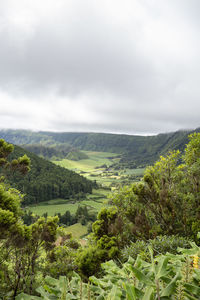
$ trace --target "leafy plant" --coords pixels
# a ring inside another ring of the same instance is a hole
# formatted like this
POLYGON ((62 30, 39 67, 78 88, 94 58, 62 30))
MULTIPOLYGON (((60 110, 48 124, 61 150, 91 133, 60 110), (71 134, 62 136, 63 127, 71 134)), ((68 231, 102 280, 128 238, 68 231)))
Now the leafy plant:
POLYGON ((58 280, 50 277, 46 277, 44 286, 37 289, 41 297, 30 296, 23 294, 18 295, 17 300, 44 299, 79 299, 116 300, 120 299, 137 300, 151 300, 155 299, 162 300, 196 300, 200 298, 200 268, 193 268, 193 255, 200 256, 200 249, 196 244, 191 242, 192 248, 188 249, 180 248, 178 250, 180 254, 172 254, 160 255, 154 259, 152 249, 149 247, 151 262, 145 262, 139 255, 135 261, 130 256, 129 260, 120 267, 112 260, 102 264, 105 275, 100 278, 94 276, 90 277, 90 283, 86 283, 82 282, 80 277, 75 273, 70 281, 61 276, 58 280))

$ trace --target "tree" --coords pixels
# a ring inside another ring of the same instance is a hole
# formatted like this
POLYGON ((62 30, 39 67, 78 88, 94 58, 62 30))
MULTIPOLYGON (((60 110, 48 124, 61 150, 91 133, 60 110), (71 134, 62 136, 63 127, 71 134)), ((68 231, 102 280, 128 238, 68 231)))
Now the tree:
POLYGON ((2 176, 1 174, 0 179, 1 177, 0 184, 0 238, 5 238, 12 229, 15 229, 19 225, 20 219, 22 212, 20 207, 20 203, 23 197, 18 190, 9 187, 5 182, 5 177, 6 171, 10 170, 10 172, 17 171, 25 175, 30 169, 30 159, 25 155, 11 161, 8 160, 8 157, 14 149, 13 145, 9 144, 2 139, 0 139, 0 164, 2 176))
POLYGON ((40 254, 45 251, 48 253, 54 246, 56 239, 58 217, 48 217, 46 221, 45 218, 38 219, 35 223, 29 226, 22 224, 10 233, 10 237, 6 239, 2 245, 0 255, 1 260, 0 265, 2 272, 2 278, 0 285, 0 289, 5 294, 10 291, 13 298, 14 299, 19 292, 25 291, 32 293, 38 283, 37 272, 42 269, 44 263, 40 254))
POLYGON ((161 234, 168 234, 166 235, 177 234, 195 238, 200 226, 200 148, 200 134, 195 133, 189 136, 190 140, 182 157, 179 151, 170 152, 166 157, 161 156, 159 160, 152 166, 147 168, 142 181, 134 184, 129 187, 126 187, 112 197, 112 201, 117 207, 121 216, 126 219, 129 223, 132 234, 135 238, 139 237, 149 239, 161 234))
POLYGON ((41 253, 42 249, 48 252, 53 248, 56 238, 58 217, 41 218, 31 225, 30 226, 24 225, 21 217, 23 212, 20 206, 20 203, 24 196, 17 190, 6 184, 6 179, 5 177, 7 173, 17 171, 25 175, 30 169, 30 159, 25 155, 16 159, 9 161, 9 154, 11 154, 14 148, 3 140, 0 140, 0 162, 2 177, 1 175, 0 190, 0 271, 0 291, 3 292, 3 297, 8 291, 10 297, 14 300, 18 292, 27 290, 30 294, 35 287, 36 277, 36 270, 40 267, 41 253))

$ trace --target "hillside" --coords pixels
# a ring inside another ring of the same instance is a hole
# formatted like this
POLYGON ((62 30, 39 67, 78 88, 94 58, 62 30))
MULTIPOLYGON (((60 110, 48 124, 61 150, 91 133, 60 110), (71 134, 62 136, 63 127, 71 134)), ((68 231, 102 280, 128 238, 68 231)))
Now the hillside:
MULTIPOLYGON (((34 132, 22 130, 0 130, 0 137, 5 139, 6 141, 20 145, 34 145, 32 144, 46 145, 46 147, 61 147, 66 146, 81 150, 100 151, 119 153, 121 156, 120 164, 130 167, 134 167, 145 166, 151 164, 158 159, 160 155, 165 154, 170 150, 177 149, 183 150, 185 145, 188 141, 187 137, 189 133, 194 132, 189 130, 160 134, 152 136, 139 136, 119 134, 93 133, 72 133, 64 132, 66 133, 46 132, 34 132)), ((194 131, 200 132, 199 128, 194 131)))
POLYGON ((75 149, 70 145, 66 144, 53 145, 43 144, 29 144, 21 145, 22 147, 26 149, 30 152, 34 153, 39 156, 50 160, 51 159, 56 159, 57 157, 62 158, 64 158, 75 149))
POLYGON ((14 152, 10 155, 10 159, 12 159, 27 154, 31 161, 31 170, 25 177, 18 173, 6 174, 6 177, 12 186, 20 190, 26 195, 23 202, 23 205, 31 204, 57 198, 69 199, 71 198, 78 199, 86 193, 92 193, 92 188, 96 186, 94 183, 81 176, 74 172, 61 167, 54 164, 32 153, 17 146, 15 146, 14 152))

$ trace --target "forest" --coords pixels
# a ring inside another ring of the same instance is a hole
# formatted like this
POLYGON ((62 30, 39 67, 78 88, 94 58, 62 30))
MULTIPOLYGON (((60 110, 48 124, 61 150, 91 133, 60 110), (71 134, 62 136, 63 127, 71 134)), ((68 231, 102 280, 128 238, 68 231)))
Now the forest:
MULTIPOLYGON (((44 216, 36 219, 29 225, 25 224, 23 220, 24 212, 21 205, 24 191, 21 186, 14 186, 15 180, 19 176, 28 181, 31 189, 31 170, 35 156, 30 153, 25 154, 17 147, 12 145, 1 139, 0 146, 1 181, 0 188, 0 299, 124 299, 149 300, 158 299, 162 300, 173 299, 200 299, 200 187, 200 132, 189 134, 187 145, 178 151, 175 144, 172 150, 161 156, 152 164, 145 169, 144 175, 140 181, 122 187, 110 194, 109 205, 101 209, 92 225, 91 232, 84 245, 70 234, 66 233, 65 228, 59 225, 59 215, 52 217, 44 216), (9 175, 12 180, 8 183, 9 175)), ((72 172, 68 176, 60 167, 51 173, 52 164, 48 162, 48 167, 40 178, 40 170, 33 170, 42 185, 45 178, 45 172, 51 174, 50 178, 58 174, 58 179, 54 178, 56 185, 62 179, 71 177, 74 183, 71 193, 91 192, 93 182, 83 180, 72 172)), ((80 208, 76 217, 82 217, 88 213, 80 208)), ((38 166, 43 166, 43 160, 38 157, 38 166)))
POLYGON ((24 176, 18 172, 12 172, 4 170, 4 174, 7 180, 12 186, 21 191, 25 194, 23 201, 23 206, 30 204, 38 203, 46 200, 58 198, 62 198, 67 200, 68 202, 70 198, 76 198, 78 199, 82 197, 86 194, 92 192, 92 188, 96 188, 96 184, 94 182, 90 181, 74 172, 58 166, 32 153, 17 146, 15 146, 13 153, 10 154, 9 159, 13 159, 21 156, 26 155, 30 158, 31 162, 30 167, 30 172, 25 176, 24 176))

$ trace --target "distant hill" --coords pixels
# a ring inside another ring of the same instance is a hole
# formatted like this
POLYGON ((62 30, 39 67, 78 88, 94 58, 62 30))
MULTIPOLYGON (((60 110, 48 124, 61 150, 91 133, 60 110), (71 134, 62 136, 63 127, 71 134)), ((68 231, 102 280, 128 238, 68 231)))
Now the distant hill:
POLYGON ((45 158, 49 160, 55 160, 58 158, 66 158, 70 153, 74 151, 74 149, 71 145, 65 144, 56 145, 38 144, 26 144, 20 146, 23 147, 23 148, 41 157, 45 158))
POLYGON ((14 152, 8 157, 11 159, 27 154, 31 161, 31 170, 28 174, 24 176, 18 173, 13 173, 9 172, 5 175, 11 186, 18 189, 26 195, 22 204, 24 205, 29 204, 37 203, 48 200, 58 198, 71 199, 69 198, 78 199, 82 196, 87 193, 92 193, 92 188, 96 187, 96 184, 94 182, 90 181, 74 172, 61 167, 54 164, 28 151, 17 146, 15 146, 14 152))
POLYGON ((79 161, 79 160, 88 159, 89 157, 84 153, 80 151, 76 150, 72 151, 70 151, 67 156, 66 158, 70 160, 79 161))
POLYGON ((195 131, 199 132, 200 128, 192 131, 188 130, 174 132, 155 135, 153 136, 142 136, 119 134, 93 133, 72 133, 64 132, 66 133, 46 132, 36 132, 21 130, 0 130, 0 136, 9 142, 20 145, 24 144, 27 145, 33 144, 48 145, 48 146, 53 145, 55 147, 63 145, 67 145, 80 150, 101 151, 117 153, 121 154, 120 164, 130 167, 134 167, 145 166, 151 164, 158 159, 160 155, 164 155, 170 150, 178 149, 183 150, 188 140, 188 134, 189 134, 195 131))

